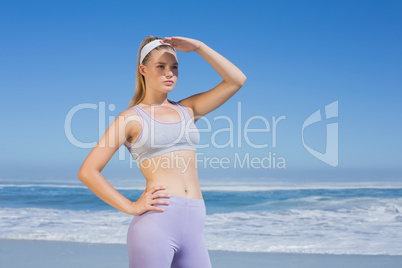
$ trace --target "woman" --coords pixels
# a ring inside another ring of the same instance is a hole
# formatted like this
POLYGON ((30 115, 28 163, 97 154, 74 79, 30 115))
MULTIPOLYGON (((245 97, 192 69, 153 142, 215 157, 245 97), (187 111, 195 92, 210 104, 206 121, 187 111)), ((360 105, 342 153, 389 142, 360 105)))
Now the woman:
POLYGON ((147 268, 165 267, 202 268, 212 267, 204 239, 205 205, 199 184, 196 162, 196 147, 199 141, 199 134, 194 124, 200 118, 222 105, 240 89, 246 80, 245 75, 229 61, 202 42, 194 39, 182 37, 165 37, 164 39, 148 36, 142 41, 139 51, 137 69, 136 90, 127 110, 120 113, 118 117, 112 122, 104 135, 85 160, 79 171, 78 178, 102 200, 121 211, 134 216, 128 231, 127 240, 130 267, 147 268), (178 79, 178 64, 176 50, 187 52, 196 51, 216 70, 223 80, 215 87, 205 92, 193 95, 177 102, 168 99, 168 93, 172 91, 178 79), (140 169, 146 180, 146 188, 137 201, 132 202, 115 190, 100 173, 110 159, 123 143, 139 164, 140 169))

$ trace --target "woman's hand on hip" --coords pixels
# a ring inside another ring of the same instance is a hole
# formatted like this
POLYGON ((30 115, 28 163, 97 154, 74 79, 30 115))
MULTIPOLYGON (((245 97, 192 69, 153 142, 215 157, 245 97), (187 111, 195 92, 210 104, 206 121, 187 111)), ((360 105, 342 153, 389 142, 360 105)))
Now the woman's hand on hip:
POLYGON ((195 51, 196 50, 201 46, 201 42, 197 40, 189 38, 177 36, 173 36, 171 37, 164 37, 163 41, 166 43, 168 43, 173 47, 178 50, 185 52, 195 51))
POLYGON ((136 216, 141 214, 147 211, 152 210, 164 212, 164 209, 153 205, 156 204, 168 205, 169 201, 158 199, 157 198, 161 197, 166 198, 170 198, 170 194, 164 193, 159 192, 157 191, 165 190, 167 188, 164 186, 154 186, 148 191, 144 190, 144 191, 140 197, 136 202, 132 202, 132 210, 129 214, 136 216))

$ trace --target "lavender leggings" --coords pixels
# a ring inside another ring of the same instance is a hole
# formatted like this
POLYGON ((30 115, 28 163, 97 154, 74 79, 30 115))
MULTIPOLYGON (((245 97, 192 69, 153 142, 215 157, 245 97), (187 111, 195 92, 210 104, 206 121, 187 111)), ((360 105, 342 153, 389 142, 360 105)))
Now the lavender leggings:
POLYGON ((140 215, 134 217, 130 225, 127 236, 127 241, 129 256, 129 267, 132 268, 201 268, 210 268, 211 266, 209 255, 206 246, 203 232, 206 212, 204 200, 200 199, 193 199, 173 195, 169 198, 158 198, 160 199, 167 200, 171 203, 167 205, 154 204, 156 206, 164 208, 165 212, 153 211, 148 211, 140 215))

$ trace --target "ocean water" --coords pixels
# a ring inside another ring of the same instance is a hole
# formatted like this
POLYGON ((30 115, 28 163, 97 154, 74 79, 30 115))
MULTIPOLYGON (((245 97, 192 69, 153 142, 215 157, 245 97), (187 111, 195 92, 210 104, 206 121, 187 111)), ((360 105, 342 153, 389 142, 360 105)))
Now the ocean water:
MULTIPOLYGON (((221 250, 251 252, 282 252, 305 253, 388 255, 402 255, 402 185, 369 184, 301 185, 276 186, 238 183, 222 184, 216 183, 202 186, 207 212, 205 227, 205 236, 209 250, 221 250)), ((126 243, 126 233, 132 217, 121 212, 107 205, 80 183, 17 183, 0 179, 0 238, 15 239, 27 239, 105 243, 126 243)), ((143 187, 115 187, 130 200, 136 200, 143 191, 143 187)))

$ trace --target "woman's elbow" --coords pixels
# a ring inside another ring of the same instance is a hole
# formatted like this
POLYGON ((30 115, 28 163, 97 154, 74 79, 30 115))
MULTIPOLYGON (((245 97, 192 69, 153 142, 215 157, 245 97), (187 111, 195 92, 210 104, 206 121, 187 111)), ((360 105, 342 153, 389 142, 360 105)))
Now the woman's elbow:
POLYGON ((239 89, 243 86, 247 79, 247 78, 243 73, 237 77, 236 80, 236 85, 238 88, 239 89))
POLYGON ((241 82, 241 86, 243 86, 247 79, 247 77, 243 74, 242 73, 241 82))
POLYGON ((86 183, 84 182, 86 181, 88 177, 88 173, 87 169, 81 167, 79 171, 78 172, 78 178, 82 183, 86 183))

